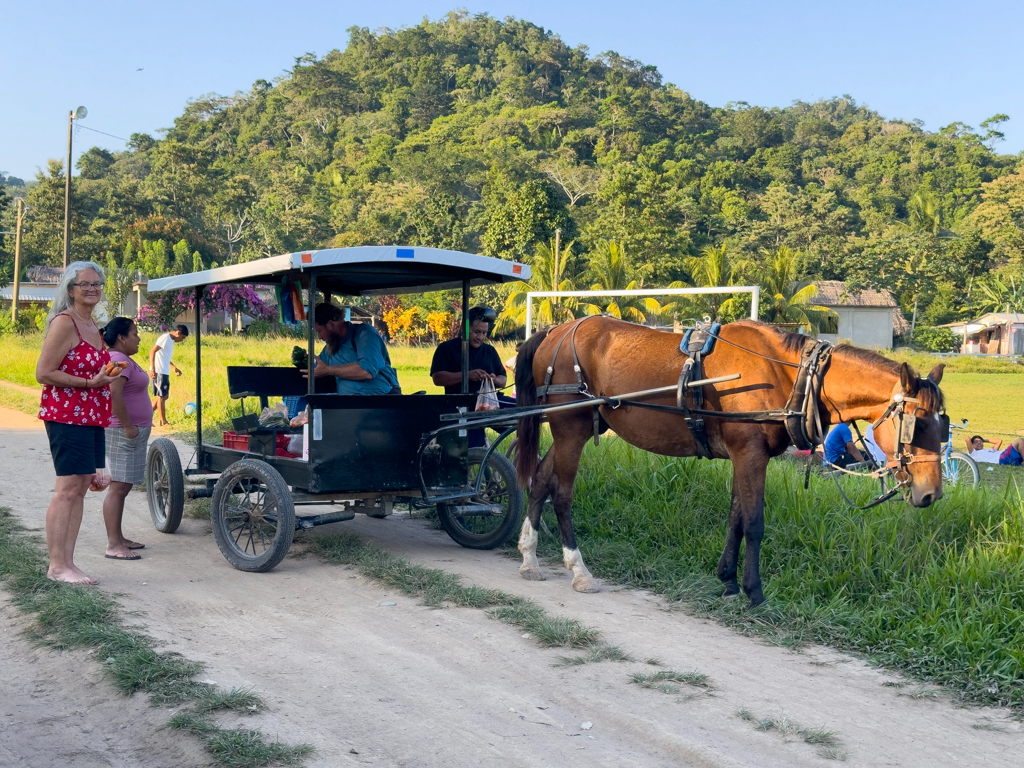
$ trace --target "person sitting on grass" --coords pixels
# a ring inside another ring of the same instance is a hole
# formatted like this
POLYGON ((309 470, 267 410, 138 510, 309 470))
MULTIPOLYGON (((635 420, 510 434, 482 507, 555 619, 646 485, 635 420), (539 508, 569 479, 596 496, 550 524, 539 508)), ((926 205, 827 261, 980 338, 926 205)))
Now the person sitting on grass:
POLYGON ((1001 450, 1003 443, 1002 439, 988 440, 979 435, 974 435, 966 440, 969 455, 978 462, 1012 466, 1021 466, 1024 461, 1024 438, 1018 437, 1013 439, 1008 447, 1001 450), (993 445, 993 448, 985 448, 985 444, 993 445))
POLYGON ((850 427, 844 423, 838 423, 829 433, 824 444, 824 455, 825 463, 844 468, 850 464, 865 461, 864 456, 854 443, 850 427))

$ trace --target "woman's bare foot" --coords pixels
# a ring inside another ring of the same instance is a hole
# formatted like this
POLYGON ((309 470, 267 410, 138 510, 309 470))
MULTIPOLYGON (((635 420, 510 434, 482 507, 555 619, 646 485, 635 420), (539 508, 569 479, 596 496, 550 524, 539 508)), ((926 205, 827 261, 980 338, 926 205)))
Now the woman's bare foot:
POLYGON ((130 550, 142 549, 145 548, 145 544, 127 539, 122 539, 122 545, 126 548, 130 550))
POLYGON ((47 579, 57 582, 71 584, 90 585, 97 584, 98 581, 76 568, 62 571, 55 571, 51 569, 47 573, 47 579))

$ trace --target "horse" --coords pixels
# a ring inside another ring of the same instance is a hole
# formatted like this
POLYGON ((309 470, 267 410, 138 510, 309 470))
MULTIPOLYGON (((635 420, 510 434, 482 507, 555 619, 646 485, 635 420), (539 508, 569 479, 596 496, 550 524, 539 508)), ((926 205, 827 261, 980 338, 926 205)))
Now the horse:
MULTIPOLYGON (((577 546, 571 516, 573 489, 585 443, 608 427, 620 438, 641 449, 663 455, 681 457, 698 455, 698 444, 681 411, 670 408, 678 403, 673 392, 642 399, 664 410, 653 410, 635 401, 604 402, 596 408, 573 408, 547 412, 553 444, 542 460, 539 456, 539 415, 525 415, 517 421, 516 471, 519 485, 529 488, 529 505, 517 546, 524 557, 519 573, 527 580, 544 580, 536 555, 540 517, 544 502, 550 497, 557 516, 565 567, 573 572, 572 587, 579 592, 599 592, 577 546)), ((875 439, 888 456, 908 500, 914 507, 926 507, 942 497, 939 455, 943 435, 939 415, 943 409, 941 364, 922 379, 905 363, 899 364, 871 351, 844 344, 833 347, 821 380, 820 397, 811 405, 826 432, 829 424, 859 420, 875 422, 875 439), (905 420, 913 429, 913 439, 900 432, 905 420)), ((582 397, 619 395, 677 384, 687 355, 680 351, 680 336, 600 315, 539 331, 526 342, 516 361, 517 406, 534 407, 579 401, 582 397), (539 403, 537 382, 543 379, 555 392, 539 403)), ((782 421, 735 420, 705 415, 706 443, 711 458, 732 460, 733 480, 726 543, 716 571, 727 598, 739 595, 737 576, 740 543, 746 541, 742 586, 753 607, 764 601, 759 565, 760 548, 764 532, 764 491, 769 458, 782 454, 793 441, 782 421)), ((740 374, 739 380, 703 386, 705 409, 721 412, 775 411, 786 406, 797 377, 801 356, 811 339, 754 321, 745 320, 721 326, 714 350, 702 360, 706 378, 740 374)))

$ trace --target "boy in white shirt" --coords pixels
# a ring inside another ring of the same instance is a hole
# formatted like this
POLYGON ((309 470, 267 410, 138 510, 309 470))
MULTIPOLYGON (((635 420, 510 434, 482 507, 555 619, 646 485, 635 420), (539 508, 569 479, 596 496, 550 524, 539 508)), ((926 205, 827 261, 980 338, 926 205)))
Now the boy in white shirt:
POLYGON ((188 328, 184 324, 179 324, 171 331, 160 336, 149 352, 149 376, 152 381, 153 399, 152 403, 154 411, 158 413, 158 421, 157 426, 163 426, 168 424, 165 413, 165 404, 169 395, 170 379, 170 370, 174 369, 176 376, 181 376, 182 372, 171 360, 175 343, 183 341, 189 334, 188 328))

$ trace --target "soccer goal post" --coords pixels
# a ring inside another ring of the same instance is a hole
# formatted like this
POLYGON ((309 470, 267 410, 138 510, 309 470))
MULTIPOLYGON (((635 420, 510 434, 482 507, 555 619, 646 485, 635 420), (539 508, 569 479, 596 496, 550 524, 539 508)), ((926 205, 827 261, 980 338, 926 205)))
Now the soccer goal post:
POLYGON ((575 297, 581 298, 588 297, 661 296, 751 293, 751 319, 757 320, 759 311, 759 298, 760 288, 756 286, 724 286, 722 287, 644 289, 596 291, 532 291, 527 293, 526 302, 526 339, 532 334, 532 303, 534 298, 575 297))

